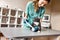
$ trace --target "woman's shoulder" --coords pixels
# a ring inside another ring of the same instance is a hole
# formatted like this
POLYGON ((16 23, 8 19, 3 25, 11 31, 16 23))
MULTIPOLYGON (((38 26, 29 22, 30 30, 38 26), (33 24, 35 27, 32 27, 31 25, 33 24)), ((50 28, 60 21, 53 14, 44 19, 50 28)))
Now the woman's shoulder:
POLYGON ((33 1, 30 1, 26 4, 28 5, 32 5, 33 3, 33 1))

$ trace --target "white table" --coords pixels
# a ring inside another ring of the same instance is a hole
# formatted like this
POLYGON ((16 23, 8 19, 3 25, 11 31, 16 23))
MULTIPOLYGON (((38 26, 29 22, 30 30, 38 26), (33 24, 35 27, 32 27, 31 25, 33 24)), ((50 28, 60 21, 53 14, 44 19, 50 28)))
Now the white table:
POLYGON ((48 29, 40 32, 33 32, 30 30, 22 28, 0 28, 1 33, 7 38, 10 40, 12 39, 10 38, 28 38, 33 37, 37 37, 50 36, 59 36, 60 35, 60 31, 52 30, 48 29))

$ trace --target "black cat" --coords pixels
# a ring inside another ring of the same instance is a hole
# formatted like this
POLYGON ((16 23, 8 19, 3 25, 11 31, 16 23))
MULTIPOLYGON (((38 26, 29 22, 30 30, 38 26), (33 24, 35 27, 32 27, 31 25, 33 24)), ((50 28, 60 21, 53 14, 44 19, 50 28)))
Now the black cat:
POLYGON ((34 20, 32 24, 33 27, 38 27, 38 29, 37 32, 38 30, 41 31, 41 27, 40 18, 34 18, 34 20), (38 25, 34 23, 37 22, 38 24, 38 25))

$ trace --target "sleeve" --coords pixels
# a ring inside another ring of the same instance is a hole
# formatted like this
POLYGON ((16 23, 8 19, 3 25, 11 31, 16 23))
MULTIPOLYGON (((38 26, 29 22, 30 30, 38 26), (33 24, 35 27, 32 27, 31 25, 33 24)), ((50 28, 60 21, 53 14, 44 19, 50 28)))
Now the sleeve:
POLYGON ((27 3, 25 11, 26 14, 30 13, 29 12, 29 3, 27 3))
POLYGON ((45 12, 45 8, 43 8, 40 15, 40 18, 43 18, 45 12))

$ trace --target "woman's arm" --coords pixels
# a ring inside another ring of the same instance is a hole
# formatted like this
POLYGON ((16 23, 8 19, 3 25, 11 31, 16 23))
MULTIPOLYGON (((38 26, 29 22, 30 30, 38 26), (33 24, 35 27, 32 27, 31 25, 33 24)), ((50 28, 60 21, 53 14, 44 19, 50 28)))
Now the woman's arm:
POLYGON ((42 17, 40 20, 40 24, 42 21, 42 17))
POLYGON ((28 14, 24 13, 24 19, 27 19, 27 15, 28 14))

